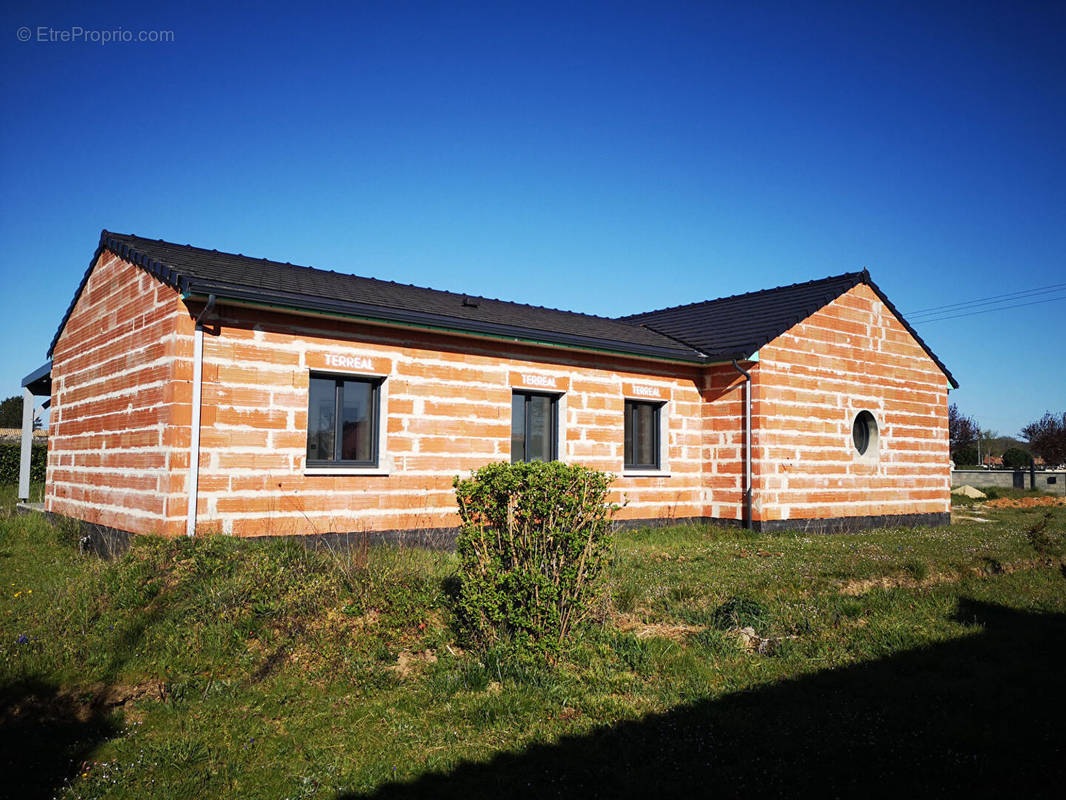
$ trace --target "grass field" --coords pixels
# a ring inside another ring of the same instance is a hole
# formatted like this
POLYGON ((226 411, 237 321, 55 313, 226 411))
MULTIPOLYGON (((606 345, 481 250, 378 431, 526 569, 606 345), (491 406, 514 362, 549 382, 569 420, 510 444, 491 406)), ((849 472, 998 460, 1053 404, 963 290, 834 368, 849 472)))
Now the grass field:
POLYGON ((168 542, 145 538, 112 563, 78 553, 74 531, 29 516, 0 518, 0 795, 19 797, 211 798, 573 796, 951 795, 1058 794, 1066 774, 1062 675, 1066 645, 1066 507, 997 510, 969 504, 962 511, 982 518, 935 529, 896 529, 828 536, 750 534, 739 530, 684 526, 619 534, 604 599, 559 663, 542 667, 462 650, 452 629, 451 601, 456 583, 454 556, 409 548, 311 552, 293 543, 257 544, 217 538, 168 542))

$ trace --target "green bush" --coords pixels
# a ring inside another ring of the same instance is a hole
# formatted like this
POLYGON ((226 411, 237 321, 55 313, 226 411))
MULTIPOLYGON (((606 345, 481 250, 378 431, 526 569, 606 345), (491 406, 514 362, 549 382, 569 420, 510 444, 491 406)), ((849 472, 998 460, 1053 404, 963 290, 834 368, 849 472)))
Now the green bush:
POLYGON ((1031 457, 1029 452, 1023 448, 1019 447, 1011 447, 1004 452, 1003 457, 1003 466, 1009 468, 1021 468, 1028 467, 1030 463, 1031 457))
MULTIPOLYGON (((20 455, 21 448, 19 443, 11 442, 1 442, 0 447, 0 484, 17 484, 19 477, 20 455)), ((31 461, 30 478, 31 482, 44 482, 46 471, 46 455, 47 447, 43 444, 34 444, 31 453, 31 461)))
POLYGON ((454 484, 462 527, 457 542, 461 581, 458 602, 458 621, 463 632, 472 643, 485 647, 509 641, 519 653, 552 657, 589 608, 609 557, 611 518, 615 508, 606 501, 611 476, 576 465, 558 463, 530 462, 513 464, 497 463, 484 466, 466 480, 456 477, 454 484))
POLYGON ((952 457, 955 463, 957 468, 976 466, 978 463, 978 457, 977 448, 971 445, 967 445, 958 448, 952 453, 952 457))

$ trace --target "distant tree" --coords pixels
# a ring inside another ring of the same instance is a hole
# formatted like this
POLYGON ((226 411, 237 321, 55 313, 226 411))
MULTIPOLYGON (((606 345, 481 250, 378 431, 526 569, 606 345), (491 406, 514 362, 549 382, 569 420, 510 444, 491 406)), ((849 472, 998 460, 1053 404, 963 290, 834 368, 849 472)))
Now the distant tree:
POLYGON ((1011 447, 1003 453, 1003 463, 1004 467, 1014 469, 1026 467, 1030 464, 1031 456, 1029 452, 1025 449, 1020 447, 1011 447))
MULTIPOLYGON (((0 428, 14 428, 21 429, 22 425, 23 402, 21 397, 17 396, 13 396, 0 401, 0 428)), ((33 429, 36 430, 42 426, 39 417, 35 415, 33 423, 33 429)))
POLYGON ((1004 455, 1006 451, 1012 448, 1018 448, 1025 449, 1025 442, 1012 436, 999 436, 988 443, 988 452, 992 455, 1004 455))
POLYGON ((952 457, 957 467, 965 467, 976 466, 978 462, 978 455, 976 445, 964 445, 953 452, 952 457))
MULTIPOLYGON (((955 403, 949 406, 948 422, 949 426, 949 446, 956 463, 962 463, 956 454, 959 449, 975 443, 979 434, 979 427, 976 420, 961 413, 955 403)), ((976 447, 973 459, 970 463, 977 464, 976 447)))
POLYGON ((1021 436, 1029 442, 1029 448, 1033 454, 1042 458, 1048 466, 1057 466, 1066 463, 1066 413, 1056 415, 1047 411, 1042 418, 1024 427, 1021 432, 1021 436))
POLYGON ((0 404, 0 428, 21 428, 22 424, 22 397, 14 396, 3 400, 0 404))

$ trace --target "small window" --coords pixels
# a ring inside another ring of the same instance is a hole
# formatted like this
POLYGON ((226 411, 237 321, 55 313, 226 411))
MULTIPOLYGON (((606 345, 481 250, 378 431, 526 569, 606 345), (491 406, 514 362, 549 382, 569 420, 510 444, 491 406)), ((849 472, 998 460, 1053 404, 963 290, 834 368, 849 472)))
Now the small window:
POLYGON ((863 410, 857 415, 853 423, 853 442, 859 456, 875 456, 877 451, 878 435, 876 420, 871 412, 863 410))
POLYGON ((558 401, 556 396, 536 393, 515 392, 512 397, 511 463, 526 461, 553 461, 557 459, 558 417, 558 401))
POLYGON ((371 379, 312 375, 310 379, 307 442, 307 465, 312 467, 337 465, 352 466, 378 466, 378 441, 380 381, 371 379))
POLYGON ((624 470, 656 470, 660 468, 660 424, 661 404, 626 400, 624 407, 625 420, 624 425, 624 470))

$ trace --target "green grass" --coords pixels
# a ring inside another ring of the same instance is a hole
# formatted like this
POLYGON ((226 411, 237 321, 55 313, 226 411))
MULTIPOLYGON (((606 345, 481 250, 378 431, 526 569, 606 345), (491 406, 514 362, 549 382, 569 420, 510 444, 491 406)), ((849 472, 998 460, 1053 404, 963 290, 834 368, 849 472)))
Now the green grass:
MULTIPOLYGON (((78 553, 74 532, 30 517, 0 519, 0 765, 14 794, 79 798, 211 797, 478 796, 506 789, 524 796, 564 795, 586 782, 581 796, 727 787, 727 792, 794 793, 816 776, 827 793, 908 788, 935 755, 939 780, 984 785, 1008 753, 1013 767, 1050 758, 1042 731, 1054 722, 1035 710, 1032 693, 1058 705, 1066 594, 1061 562, 1066 541, 1066 509, 988 510, 992 522, 828 536, 772 535, 698 525, 627 532, 617 537, 604 598, 558 664, 540 666, 514 662, 501 654, 464 652, 456 642, 451 607, 456 581, 454 555, 413 549, 372 548, 364 553, 313 552, 292 543, 257 544, 222 538, 170 541, 141 538, 125 556, 110 563, 78 553), (768 647, 745 648, 735 629, 750 626, 768 647), (989 730, 1017 722, 1023 729, 997 739, 989 730)), ((1051 780, 1063 769, 1044 765, 1030 780, 1051 780)))

